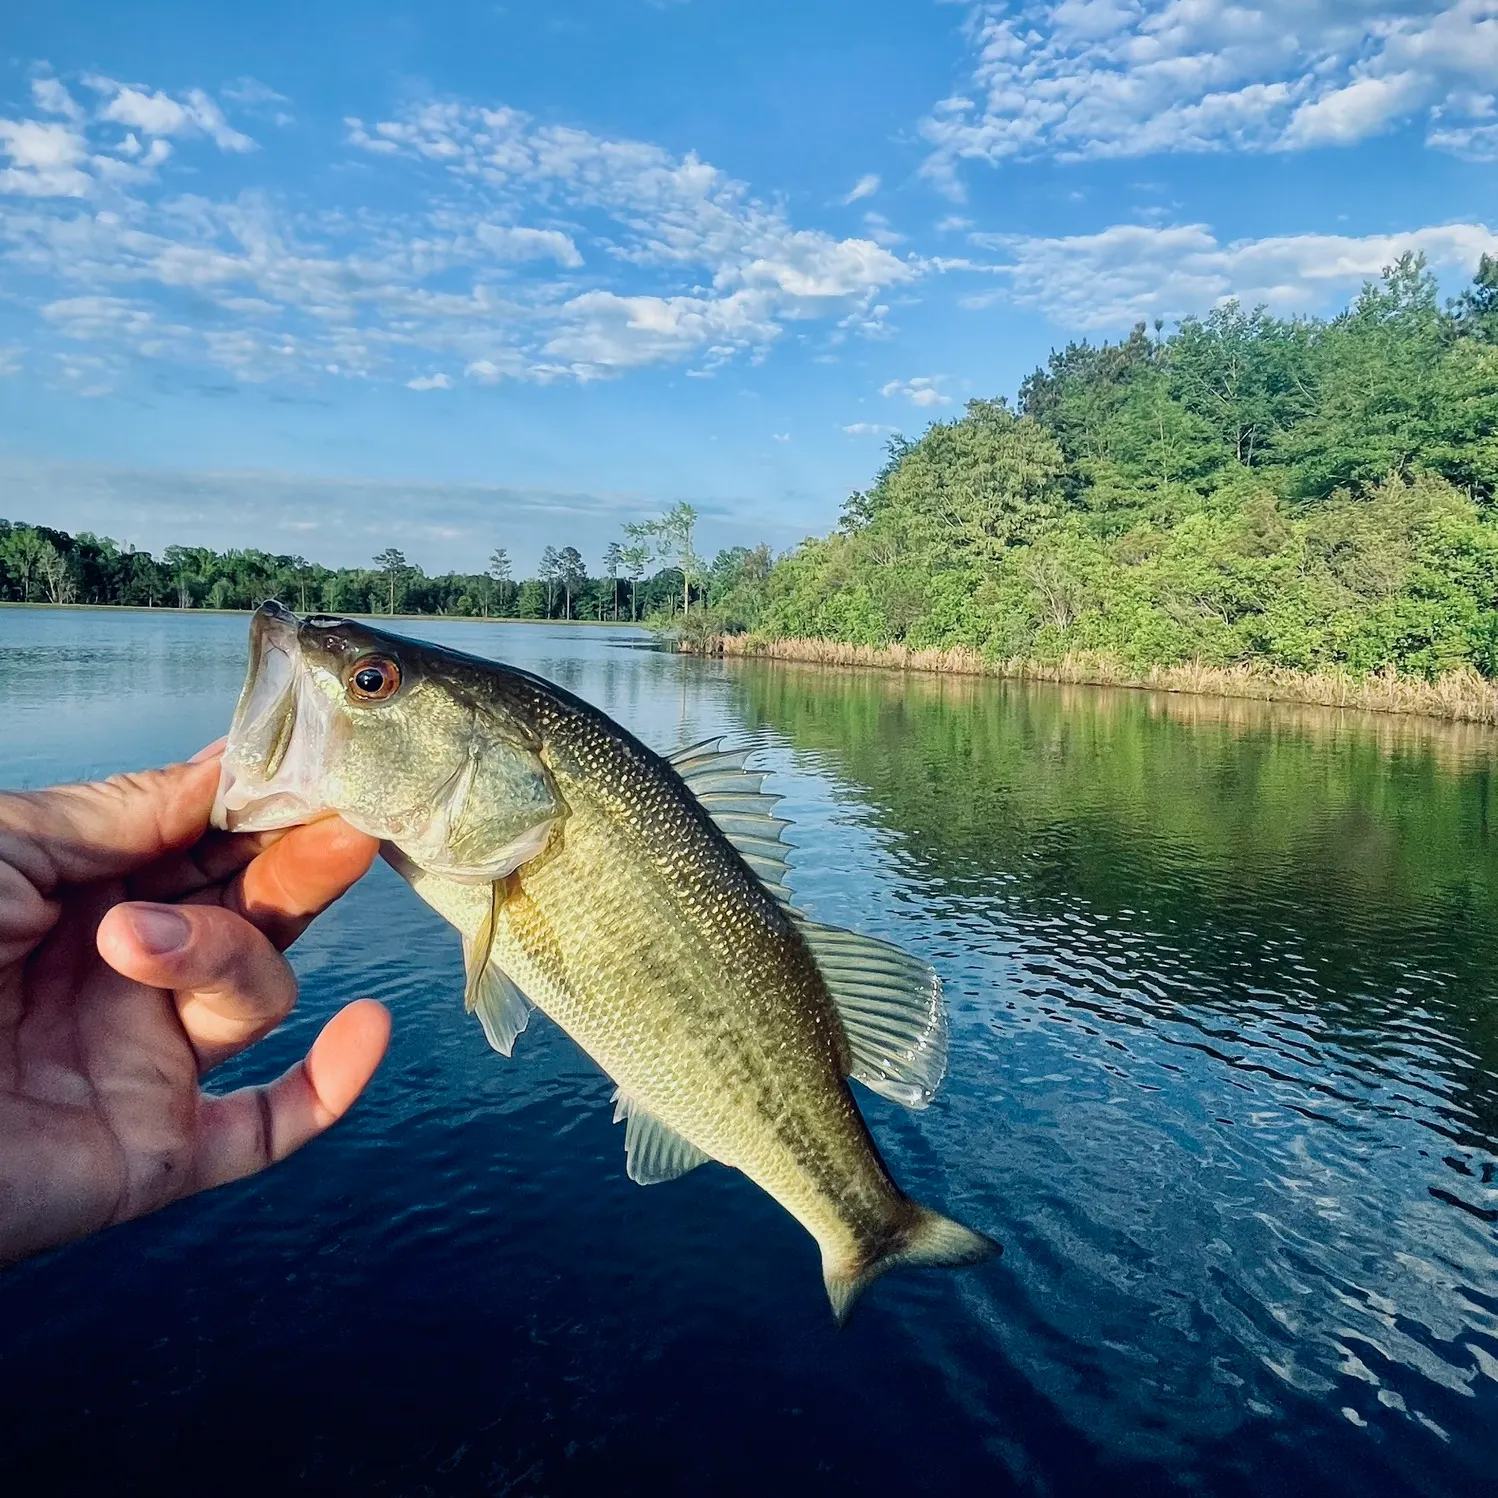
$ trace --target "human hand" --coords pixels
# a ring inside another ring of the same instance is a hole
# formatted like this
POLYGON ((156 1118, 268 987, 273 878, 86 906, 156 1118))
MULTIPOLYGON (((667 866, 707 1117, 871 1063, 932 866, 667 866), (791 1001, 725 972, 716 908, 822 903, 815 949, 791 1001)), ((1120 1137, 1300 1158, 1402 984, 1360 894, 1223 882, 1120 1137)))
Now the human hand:
POLYGON ((35 793, 0 794, 0 1265, 262 1170, 325 1130, 351 1106, 382 1060, 391 1026, 386 1009, 367 999, 348 1004, 321 1032, 306 1058, 273 1083, 217 1096, 200 1091, 199 1077, 272 1031, 296 1003, 296 980, 281 951, 369 868, 379 844, 334 817, 281 833, 229 835, 207 831, 219 770, 216 750, 188 764, 35 793))

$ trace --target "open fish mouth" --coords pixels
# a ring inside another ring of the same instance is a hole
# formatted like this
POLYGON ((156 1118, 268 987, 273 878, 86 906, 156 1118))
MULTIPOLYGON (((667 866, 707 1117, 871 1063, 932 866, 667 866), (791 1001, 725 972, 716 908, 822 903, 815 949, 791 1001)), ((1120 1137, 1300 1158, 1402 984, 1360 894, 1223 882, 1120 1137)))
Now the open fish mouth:
POLYGON ((331 704, 319 690, 302 657, 299 618, 276 601, 266 601, 256 612, 251 622, 248 670, 227 739, 211 821, 215 827, 242 832, 273 830, 304 822, 328 811, 318 788, 330 744, 331 704))

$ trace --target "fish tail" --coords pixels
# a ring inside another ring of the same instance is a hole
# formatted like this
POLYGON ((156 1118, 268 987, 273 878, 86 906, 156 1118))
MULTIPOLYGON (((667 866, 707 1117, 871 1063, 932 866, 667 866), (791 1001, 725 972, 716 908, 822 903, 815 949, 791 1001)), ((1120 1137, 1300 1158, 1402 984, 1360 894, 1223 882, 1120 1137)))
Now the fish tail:
POLYGON ((837 1325, 844 1325, 858 1297, 872 1282, 890 1269, 903 1265, 949 1267, 974 1264, 1002 1253, 1002 1245, 992 1238, 911 1201, 907 1213, 894 1229, 860 1254, 835 1260, 824 1256, 824 1283, 837 1325))

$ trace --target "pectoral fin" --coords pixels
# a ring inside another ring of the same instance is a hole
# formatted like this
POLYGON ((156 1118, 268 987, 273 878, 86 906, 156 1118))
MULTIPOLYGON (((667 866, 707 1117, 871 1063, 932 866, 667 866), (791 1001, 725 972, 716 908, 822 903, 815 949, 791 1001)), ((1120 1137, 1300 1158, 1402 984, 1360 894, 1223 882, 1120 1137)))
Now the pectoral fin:
POLYGON ((525 1030, 534 1005, 492 959, 494 925, 503 895, 503 884, 480 886, 433 874, 418 867, 401 851, 388 844, 381 850, 386 860, 430 907, 456 928, 462 937, 466 971, 465 1008, 477 1015, 491 1047, 507 1057, 511 1055, 516 1038, 525 1030))
POLYGON ((471 969, 466 1003, 469 1010, 477 1015, 489 1044, 494 1050, 507 1057, 512 1054, 514 1042, 527 1026, 533 1006, 523 992, 492 960, 486 961, 475 977, 471 969))
POLYGON ((621 1091, 616 1090, 614 1122, 626 1121, 625 1141, 628 1176, 641 1185, 657 1184, 683 1175, 711 1158, 665 1125, 621 1091))

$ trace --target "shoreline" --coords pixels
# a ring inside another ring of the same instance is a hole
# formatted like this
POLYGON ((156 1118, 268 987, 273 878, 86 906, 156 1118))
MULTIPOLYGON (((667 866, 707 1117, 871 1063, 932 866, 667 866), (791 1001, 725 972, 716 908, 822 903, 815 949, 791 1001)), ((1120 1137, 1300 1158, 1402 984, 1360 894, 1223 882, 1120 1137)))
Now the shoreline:
POLYGON ((716 637, 709 651, 679 648, 685 653, 863 669, 1102 687, 1304 705, 1498 726, 1498 681, 1489 681, 1469 670, 1450 673, 1434 681, 1388 673, 1359 678, 1349 673, 1299 671, 1266 667, 1155 666, 1141 674, 1108 657, 1080 653, 1049 664, 1022 658, 995 661, 965 647, 912 650, 904 646, 858 646, 818 639, 773 639, 743 635, 716 637))
MULTIPOLYGON (((131 613, 185 617, 198 616, 252 616, 254 609, 196 607, 185 609, 164 605, 160 606, 78 603, 59 604, 43 601, 22 602, 0 598, 0 609, 30 609, 60 612, 100 613, 131 613)), ((550 625, 646 629, 640 622, 587 619, 550 619, 513 616, 493 616, 417 613, 375 614, 357 612, 339 616, 362 620, 428 621, 435 620, 483 624, 550 625)))

